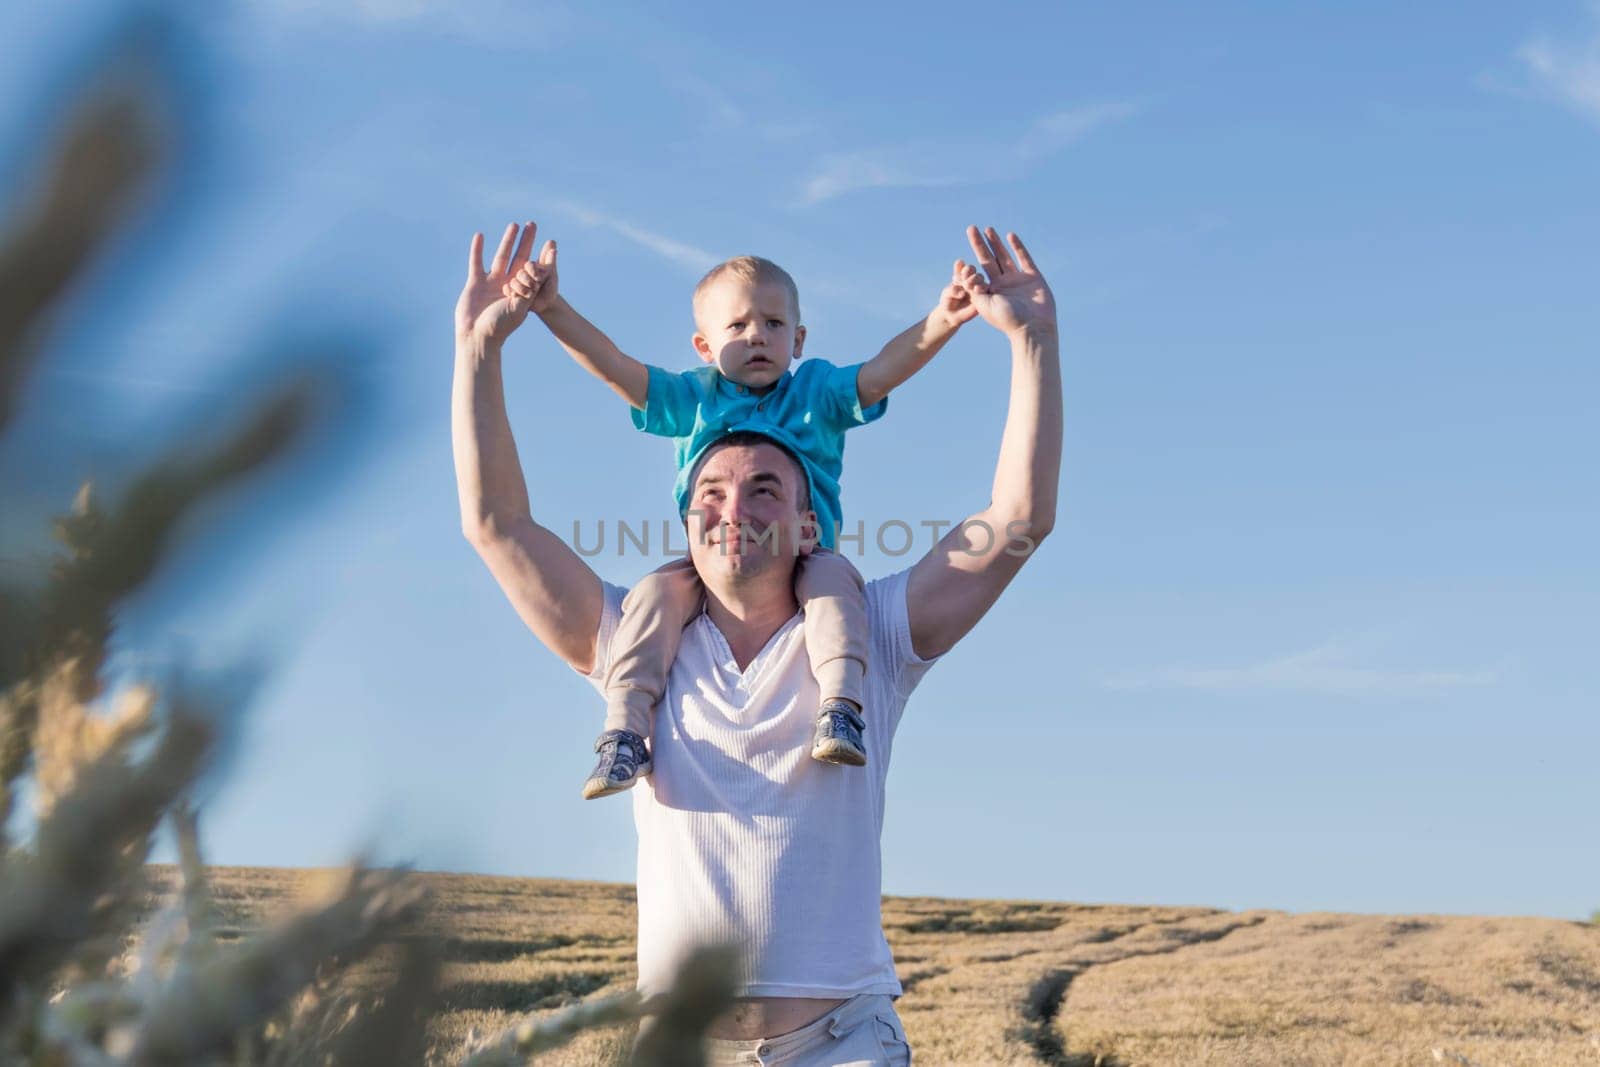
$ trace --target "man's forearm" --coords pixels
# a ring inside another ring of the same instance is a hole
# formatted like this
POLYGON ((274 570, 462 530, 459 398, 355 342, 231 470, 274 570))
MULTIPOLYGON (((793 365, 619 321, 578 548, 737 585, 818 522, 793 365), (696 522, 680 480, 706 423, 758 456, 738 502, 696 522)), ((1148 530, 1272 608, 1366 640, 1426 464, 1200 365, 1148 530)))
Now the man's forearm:
POLYGON ((531 511, 525 481, 505 407, 499 344, 458 338, 452 396, 452 437, 463 532, 473 538, 510 518, 528 516, 531 511))
POLYGON ((540 318, 562 346, 578 364, 608 385, 633 407, 641 410, 645 407, 648 389, 648 367, 622 352, 604 333, 581 315, 562 297, 558 296, 552 306, 539 314, 540 318))
POLYGON ((1053 325, 1024 327, 1011 336, 1012 366, 1010 397, 993 487, 991 507, 1006 523, 1025 522, 1026 534, 1036 540, 1050 532, 1055 522, 1063 435, 1062 386, 1057 329, 1053 325))
POLYGON ((936 311, 890 340, 877 355, 863 364, 857 380, 858 397, 863 408, 877 403, 927 364, 954 334, 958 326, 945 315, 936 311))

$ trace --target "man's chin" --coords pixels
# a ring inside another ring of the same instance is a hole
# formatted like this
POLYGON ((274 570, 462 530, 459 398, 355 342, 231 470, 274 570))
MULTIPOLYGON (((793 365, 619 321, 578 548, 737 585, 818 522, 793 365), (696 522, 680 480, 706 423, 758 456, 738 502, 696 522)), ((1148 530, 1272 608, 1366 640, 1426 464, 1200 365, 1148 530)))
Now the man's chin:
POLYGON ((731 549, 726 552, 718 551, 713 555, 714 565, 730 571, 746 571, 763 569, 775 561, 775 557, 759 548, 747 548, 743 549, 731 549))
POLYGON ((753 544, 740 546, 711 545, 706 553, 696 561, 697 569, 739 577, 748 577, 767 572, 773 568, 782 566, 784 558, 770 550, 770 546, 753 544))

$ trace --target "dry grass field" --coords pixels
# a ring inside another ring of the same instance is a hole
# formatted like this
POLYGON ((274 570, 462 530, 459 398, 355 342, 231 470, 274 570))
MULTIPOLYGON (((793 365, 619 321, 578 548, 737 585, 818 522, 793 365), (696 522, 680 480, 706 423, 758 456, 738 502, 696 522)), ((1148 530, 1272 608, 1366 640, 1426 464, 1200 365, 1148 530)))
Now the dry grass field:
MULTIPOLYGON (((1034 902, 885 898, 884 922, 907 992, 899 1004, 917 1057, 922 1064, 1222 1065, 1600 1065, 1600 926, 1551 919, 1317 914, 1034 902)), ((433 1028, 436 1062, 452 1063, 471 1029, 494 1033, 519 1017, 632 987, 634 900, 631 886, 466 875, 425 875, 434 892, 427 923, 446 939, 446 1008, 433 1028)), ((289 903, 315 872, 220 867, 213 875, 225 936, 242 936, 263 918, 289 903)), ((591 1033, 539 1062, 572 1065, 614 1063, 627 1033, 591 1033)), ((172 870, 152 867, 157 897, 175 885, 172 870)))

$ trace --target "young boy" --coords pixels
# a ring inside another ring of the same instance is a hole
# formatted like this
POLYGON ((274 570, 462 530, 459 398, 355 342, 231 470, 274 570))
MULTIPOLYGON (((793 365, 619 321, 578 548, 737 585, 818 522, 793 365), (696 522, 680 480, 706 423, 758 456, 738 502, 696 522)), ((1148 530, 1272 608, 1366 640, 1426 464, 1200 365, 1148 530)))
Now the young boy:
MULTIPOLYGON (((859 766, 867 762, 860 703, 868 634, 862 578, 847 559, 833 551, 840 520, 839 489, 845 431, 881 417, 889 393, 923 366, 975 312, 960 281, 961 263, 930 314, 892 340, 871 361, 843 368, 814 358, 791 370, 805 343, 797 289, 790 275, 768 260, 746 255, 713 267, 694 290, 694 348, 706 367, 676 375, 627 356, 559 295, 555 243, 548 241, 504 288, 504 296, 530 305, 573 359, 629 402, 636 428, 675 439, 678 474, 675 493, 681 514, 687 517, 691 475, 704 448, 732 432, 755 431, 779 443, 801 462, 816 519, 816 548, 797 567, 795 593, 803 609, 806 646, 821 697, 810 755, 820 761, 859 766)), ((700 610, 703 592, 692 563, 680 558, 638 582, 624 601, 605 684, 606 725, 595 746, 600 760, 582 789, 586 799, 624 791, 652 770, 647 738, 683 630, 700 610)))

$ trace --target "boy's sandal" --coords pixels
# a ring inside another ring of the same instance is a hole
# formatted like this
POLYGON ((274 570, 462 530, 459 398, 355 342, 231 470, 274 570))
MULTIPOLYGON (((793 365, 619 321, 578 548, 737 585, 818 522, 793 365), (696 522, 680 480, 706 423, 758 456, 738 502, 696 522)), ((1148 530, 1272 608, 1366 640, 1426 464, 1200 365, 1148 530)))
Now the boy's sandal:
POLYGON ((594 750, 600 754, 598 762, 583 786, 582 794, 584 799, 593 799, 624 791, 632 787, 638 779, 651 774, 652 762, 645 738, 635 732, 623 729, 604 731, 597 740, 594 750))
POLYGON ((814 728, 812 758, 829 763, 854 766, 866 766, 867 756, 863 736, 866 725, 863 719, 850 702, 840 699, 829 699, 822 704, 814 728))

